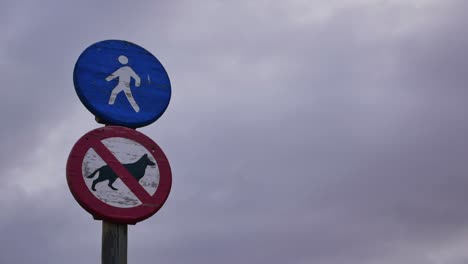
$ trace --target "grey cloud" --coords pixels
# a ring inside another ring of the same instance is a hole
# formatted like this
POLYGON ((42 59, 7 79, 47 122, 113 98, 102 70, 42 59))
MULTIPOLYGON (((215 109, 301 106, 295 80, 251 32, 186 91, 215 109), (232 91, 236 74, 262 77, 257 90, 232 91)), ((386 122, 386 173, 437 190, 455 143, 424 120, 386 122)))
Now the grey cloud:
MULTIPOLYGON (((124 29, 125 35, 150 46, 166 66, 173 84, 173 98, 166 114, 154 124, 141 130, 161 145, 170 159, 174 175, 173 191, 166 205, 155 217, 130 228, 130 261, 141 262, 153 259, 175 263, 221 262, 226 263, 437 263, 429 253, 437 254, 440 244, 450 246, 464 228, 468 214, 463 208, 466 167, 464 160, 467 148, 463 140, 466 130, 463 102, 464 62, 458 55, 463 53, 463 3, 449 2, 419 9, 403 4, 387 9, 373 5, 336 9, 330 18, 321 24, 297 24, 283 12, 285 4, 254 6, 241 3, 217 4, 209 1, 197 4, 188 1, 157 8, 141 8, 136 11, 145 14, 124 29), (128 34, 133 25, 148 24, 144 30, 128 34), (395 24, 409 23, 407 31, 393 31, 395 24), (424 16, 424 23, 412 24, 413 17, 424 16), (160 10, 159 17, 151 16, 153 10, 160 10), (147 33, 154 23, 155 34, 147 33)), ((9 64, 17 60, 26 65, 31 79, 9 91, 9 101, 2 100, 3 109, 12 109, 13 104, 40 110, 1 116, 13 124, 1 134, 13 136, 6 144, 10 150, 20 140, 24 149, 17 150, 18 155, 26 155, 24 148, 37 146, 24 138, 41 138, 54 128, 54 119, 65 120, 72 110, 81 118, 89 118, 89 129, 96 126, 87 112, 78 103, 71 84, 72 66, 80 51, 103 34, 118 34, 118 30, 107 30, 120 20, 118 15, 102 18, 101 13, 106 7, 76 6, 65 10, 57 19, 62 25, 46 21, 14 40, 16 50, 9 53, 9 64), (33 91, 34 98, 20 99, 31 87, 36 78, 53 97, 44 97, 39 89, 33 91), (40 61, 60 72, 58 80, 44 79, 40 61), (71 19, 83 13, 89 13, 88 25, 96 24, 89 32, 71 19), (45 38, 41 53, 34 53, 27 40, 45 38), (51 44, 59 39, 67 44, 56 50, 51 44), (15 135, 12 129, 22 126, 26 132, 15 135), (44 98, 40 108, 35 98, 44 98)), ((62 182, 49 191, 52 202, 37 202, 36 198, 11 191, 5 195, 15 207, 3 202, 2 207, 11 211, 0 222, 5 234, 2 262, 28 263, 34 258, 52 263, 74 256, 69 263, 98 260, 100 227, 73 200, 61 175, 64 171, 56 171, 62 182), (17 249, 42 241, 41 253, 33 250, 20 254, 17 249), (17 239, 20 234, 32 234, 25 242, 17 239), (69 250, 62 241, 73 236, 69 250), (21 231, 16 228, 17 223, 28 227, 21 231)), ((80 136, 85 128, 78 128, 64 140, 64 148, 71 148, 71 138, 80 136)), ((20 74, 8 65, 7 83, 14 84, 20 74)), ((462 261, 464 257, 452 256, 451 263, 462 261)), ((115 12, 130 8, 124 5, 114 7, 115 12)), ((12 168, 11 158, 3 162, 12 168)))

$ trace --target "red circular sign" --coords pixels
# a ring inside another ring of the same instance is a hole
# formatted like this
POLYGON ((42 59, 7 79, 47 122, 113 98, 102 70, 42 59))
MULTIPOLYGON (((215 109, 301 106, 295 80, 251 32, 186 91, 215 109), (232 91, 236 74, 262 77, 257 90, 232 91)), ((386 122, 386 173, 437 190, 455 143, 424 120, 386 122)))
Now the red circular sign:
POLYGON ((96 218, 122 224, 134 224, 153 215, 162 207, 168 196, 171 188, 172 180, 170 165, 164 153, 158 145, 147 136, 135 130, 117 126, 106 126, 89 132, 79 139, 72 149, 68 159, 66 171, 68 185, 74 197, 82 207, 96 218))

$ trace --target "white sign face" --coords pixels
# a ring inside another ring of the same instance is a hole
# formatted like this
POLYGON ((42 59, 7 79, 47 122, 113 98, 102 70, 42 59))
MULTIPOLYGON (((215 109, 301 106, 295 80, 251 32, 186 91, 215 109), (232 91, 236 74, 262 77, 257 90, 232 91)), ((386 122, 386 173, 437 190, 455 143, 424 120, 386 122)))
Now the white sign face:
MULTIPOLYGON (((90 191, 99 199, 109 205, 122 208, 131 208, 142 204, 135 194, 125 185, 119 177, 91 147, 84 156, 82 167, 82 172, 86 184, 90 191)), ((112 137, 101 141, 110 151, 116 158, 132 175, 150 195, 154 195, 157 189, 159 182, 159 170, 155 161, 151 153, 144 147, 138 143, 129 139, 117 137, 112 137)))

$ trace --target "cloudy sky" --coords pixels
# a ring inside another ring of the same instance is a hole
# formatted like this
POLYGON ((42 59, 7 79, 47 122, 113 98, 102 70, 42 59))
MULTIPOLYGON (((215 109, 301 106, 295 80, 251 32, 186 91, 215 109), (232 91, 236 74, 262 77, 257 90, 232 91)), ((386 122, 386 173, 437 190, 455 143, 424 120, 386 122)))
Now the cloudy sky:
POLYGON ((65 165, 72 146, 83 134, 100 126, 80 102, 73 87, 72 72, 78 56, 89 45, 105 39, 123 39, 141 45, 158 57, 167 70, 172 82, 172 99, 167 111, 157 122, 139 130, 152 138, 163 148, 172 165, 173 189, 165 206, 154 217, 129 228, 129 263, 156 263, 389 264, 468 264, 468 152, 466 102, 468 95, 467 16, 468 2, 451 0, 371 0, 141 1, 58 1, 0 1, 0 77, 2 84, 0 102, 0 142, 3 149, 0 161, 0 263, 99 263, 102 226, 78 205, 70 193, 65 178, 65 165))

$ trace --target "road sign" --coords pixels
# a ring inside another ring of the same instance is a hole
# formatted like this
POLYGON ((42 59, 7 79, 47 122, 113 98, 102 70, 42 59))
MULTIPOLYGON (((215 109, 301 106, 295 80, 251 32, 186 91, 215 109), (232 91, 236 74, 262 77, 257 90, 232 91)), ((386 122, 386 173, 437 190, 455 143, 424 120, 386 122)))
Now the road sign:
POLYGON ((72 149, 67 162, 67 181, 72 194, 81 206, 96 218, 122 224, 134 224, 151 216, 160 209, 168 197, 171 187, 172 177, 169 162, 160 147, 148 137, 133 129, 115 126, 106 126, 89 132, 79 139, 72 149))
POLYGON ((157 120, 165 111, 169 103, 171 95, 171 86, 167 72, 157 58, 143 48, 130 42, 119 40, 105 40, 94 44, 85 49, 76 62, 73 75, 75 89, 80 99, 87 109, 106 124, 115 125, 120 125, 133 128, 145 126, 157 120))

